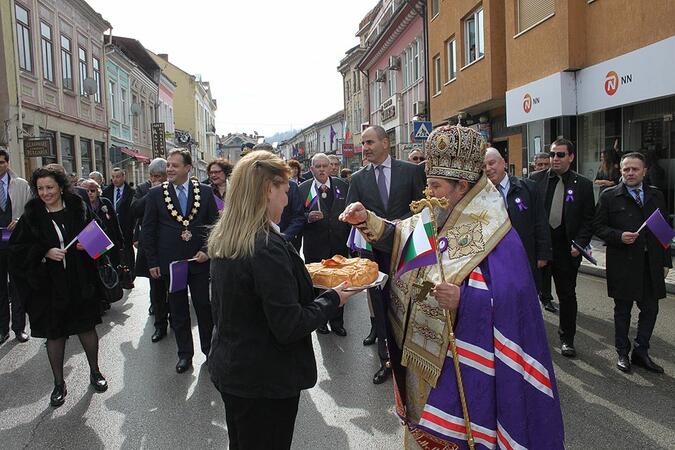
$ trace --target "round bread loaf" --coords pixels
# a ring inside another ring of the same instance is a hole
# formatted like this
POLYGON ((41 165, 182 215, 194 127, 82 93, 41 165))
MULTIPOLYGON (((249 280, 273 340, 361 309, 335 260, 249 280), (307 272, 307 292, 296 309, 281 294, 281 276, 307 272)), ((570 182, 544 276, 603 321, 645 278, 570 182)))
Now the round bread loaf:
POLYGON ((335 287, 346 281, 353 287, 370 285, 377 280, 379 271, 377 263, 364 258, 346 258, 340 255, 336 255, 330 259, 321 261, 320 263, 311 263, 306 265, 308 271, 312 279, 313 284, 326 287, 335 287))

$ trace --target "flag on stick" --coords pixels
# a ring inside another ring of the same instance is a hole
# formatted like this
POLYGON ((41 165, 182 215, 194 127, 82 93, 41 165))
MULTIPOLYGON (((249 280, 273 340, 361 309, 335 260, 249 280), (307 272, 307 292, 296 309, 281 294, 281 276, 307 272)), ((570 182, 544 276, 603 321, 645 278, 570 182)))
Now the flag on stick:
POLYGON ((337 134, 331 124, 330 129, 330 142, 332 147, 332 145, 336 135, 337 134))
POLYGON ((438 262, 436 250, 435 234, 433 227, 433 223, 429 209, 425 208, 420 214, 420 218, 408 238, 402 250, 396 273, 397 279, 406 272, 414 269, 435 264, 438 262))
POLYGON ((4 227, 2 227, 1 229, 0 227, 1 233, 1 237, 0 241, 3 242, 8 242, 11 236, 12 233, 13 232, 8 229, 4 227))
POLYGON ((352 227, 347 243, 347 247, 356 252, 359 251, 365 251, 372 252, 372 246, 362 235, 355 227, 352 227))
POLYGON ((215 201, 218 211, 222 211, 224 208, 224 201, 217 196, 215 194, 214 197, 215 201))
POLYGON ((169 293, 173 293, 181 291, 187 289, 188 273, 189 263, 186 259, 181 261, 175 261, 170 263, 169 268, 170 282, 169 289, 169 293))
POLYGON ((314 205, 315 203, 318 204, 318 194, 315 183, 312 183, 312 184, 305 202, 305 208, 309 208, 311 209, 314 205))
POLYGON ((672 240, 675 236, 675 230, 673 230, 664 218, 659 209, 657 208, 637 231, 639 233, 646 225, 649 229, 660 242, 664 248, 668 248, 672 240))
POLYGON ((66 248, 66 249, 76 241, 79 241, 91 258, 95 260, 114 247, 114 244, 94 219, 76 236, 76 237, 66 248))

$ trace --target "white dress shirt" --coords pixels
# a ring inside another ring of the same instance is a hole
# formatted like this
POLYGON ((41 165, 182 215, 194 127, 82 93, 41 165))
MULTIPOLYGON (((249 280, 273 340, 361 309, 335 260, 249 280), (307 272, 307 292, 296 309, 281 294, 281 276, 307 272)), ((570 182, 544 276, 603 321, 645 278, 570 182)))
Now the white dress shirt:
POLYGON ((372 165, 375 171, 376 183, 380 173, 378 168, 380 165, 384 167, 383 171, 386 179, 386 183, 387 191, 390 195, 391 189, 391 170, 392 162, 390 154, 383 163, 379 165, 372 165))

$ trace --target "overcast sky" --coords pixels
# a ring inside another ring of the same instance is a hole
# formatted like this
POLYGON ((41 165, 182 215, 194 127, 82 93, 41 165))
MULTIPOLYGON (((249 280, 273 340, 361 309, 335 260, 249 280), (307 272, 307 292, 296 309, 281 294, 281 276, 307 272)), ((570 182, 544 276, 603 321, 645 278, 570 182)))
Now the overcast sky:
POLYGON ((358 43, 356 35, 360 19, 376 4, 376 0, 344 0, 329 2, 310 0, 246 0, 242 1, 192 0, 87 0, 89 4, 113 26, 113 34, 137 39, 147 48, 157 53, 168 53, 170 61, 190 74, 201 74, 204 81, 210 81, 213 95, 217 99, 216 126, 219 135, 235 132, 257 132, 266 135, 292 128, 301 128, 343 109, 342 79, 336 68, 346 51, 358 43))

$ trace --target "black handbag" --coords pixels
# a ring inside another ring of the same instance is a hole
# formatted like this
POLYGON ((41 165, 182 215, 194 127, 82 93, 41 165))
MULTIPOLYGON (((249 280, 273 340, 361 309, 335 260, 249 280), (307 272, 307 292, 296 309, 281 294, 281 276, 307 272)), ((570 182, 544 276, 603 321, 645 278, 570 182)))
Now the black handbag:
POLYGON ((123 296, 123 291, 120 285, 117 270, 112 265, 107 255, 104 255, 97 260, 97 271, 102 284, 107 303, 113 303, 119 301, 123 296))

